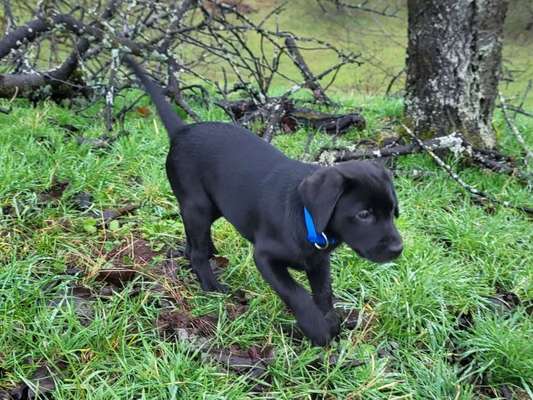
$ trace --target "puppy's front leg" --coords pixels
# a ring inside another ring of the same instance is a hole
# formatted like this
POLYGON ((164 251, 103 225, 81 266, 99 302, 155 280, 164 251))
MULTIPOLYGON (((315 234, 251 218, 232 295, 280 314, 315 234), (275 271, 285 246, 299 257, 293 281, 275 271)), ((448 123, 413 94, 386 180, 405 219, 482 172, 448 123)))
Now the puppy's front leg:
POLYGON ((340 322, 338 316, 333 307, 333 297, 332 292, 329 259, 323 261, 323 265, 311 265, 306 271, 313 294, 313 298, 315 302, 324 315, 329 324, 331 336, 336 336, 340 330, 340 322))
POLYGON ((325 319, 324 315, 313 300, 309 293, 293 279, 286 267, 277 263, 270 257, 266 254, 255 251, 254 258, 257 266, 264 279, 267 281, 294 314, 301 329, 314 345, 325 346, 331 340, 330 323, 325 319))

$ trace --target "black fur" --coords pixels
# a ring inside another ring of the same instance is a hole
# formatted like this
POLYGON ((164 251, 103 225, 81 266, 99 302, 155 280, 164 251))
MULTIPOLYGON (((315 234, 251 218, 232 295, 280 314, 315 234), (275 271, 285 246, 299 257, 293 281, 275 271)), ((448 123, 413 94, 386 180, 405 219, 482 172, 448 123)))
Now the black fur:
POLYGON ((226 288, 218 282, 210 267, 209 259, 215 251, 211 238, 211 225, 217 218, 224 217, 248 240, 254 244, 254 260, 261 274, 293 312, 301 329, 315 345, 326 345, 339 331, 339 321, 333 309, 330 269, 330 252, 343 241, 361 256, 376 262, 389 261, 399 256, 402 250, 402 240, 394 224, 394 217, 398 212, 398 205, 390 174, 383 167, 368 161, 356 161, 341 163, 331 167, 323 167, 292 160, 248 130, 228 123, 202 123, 185 125, 172 110, 159 88, 134 61, 126 57, 127 62, 139 78, 154 101, 171 141, 166 163, 166 170, 173 191, 179 202, 187 239, 187 255, 203 289, 210 291, 222 291, 226 288), (307 241, 303 213, 304 205, 312 213, 317 230, 337 239, 336 244, 322 251, 307 241), (291 277, 288 267, 306 271, 312 291, 312 296, 291 277))

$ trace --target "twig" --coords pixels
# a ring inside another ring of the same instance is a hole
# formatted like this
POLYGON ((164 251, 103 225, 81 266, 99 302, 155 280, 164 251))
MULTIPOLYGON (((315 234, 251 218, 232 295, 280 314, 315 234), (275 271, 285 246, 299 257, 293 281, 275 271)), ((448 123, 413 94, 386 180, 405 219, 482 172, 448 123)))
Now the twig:
POLYGON ((396 81, 406 70, 406 69, 404 66, 398 73, 393 76, 388 85, 385 94, 385 96, 389 96, 389 94, 393 86, 396 81))
POLYGON ((4 13, 6 22, 5 29, 4 31, 6 35, 13 29, 17 26, 16 25, 15 19, 13 15, 11 7, 10 0, 3 0, 4 8, 4 13))
MULTIPOLYGON (((508 104, 507 107, 508 110, 512 111, 516 114, 520 114, 528 117, 532 117, 533 119, 533 113, 525 111, 524 109, 508 104)), ((500 103, 500 105, 496 106, 501 109, 503 107, 500 103)))
MULTIPOLYGON (((526 99, 527 99, 529 93, 533 87, 533 80, 529 79, 528 84, 522 96, 520 103, 514 111, 513 119, 516 119, 517 113, 522 109, 526 99)), ((532 116, 533 116, 533 115, 529 115, 532 116)))
POLYGON ((313 94, 317 101, 325 103, 331 103, 320 84, 316 78, 312 73, 309 67, 302 56, 295 41, 294 37, 287 37, 285 40, 285 44, 293 62, 297 66, 306 82, 306 86, 313 92, 313 94))
MULTIPOLYGON (((397 8, 389 12, 389 6, 387 6, 382 10, 371 8, 366 6, 369 2, 368 0, 364 0, 357 4, 351 4, 343 2, 339 0, 329 0, 329 2, 334 3, 338 10, 339 9, 344 8, 358 11, 362 11, 371 13, 376 14, 381 16, 397 18, 399 9, 397 8)), ((326 11, 325 7, 322 5, 320 0, 316 0, 319 4, 323 11, 326 11)))
MULTIPOLYGON (((357 56, 353 56, 355 57, 347 60, 342 60, 338 63, 328 68, 321 73, 315 76, 316 80, 319 80, 323 78, 333 72, 336 71, 343 66, 347 65, 347 64, 356 62, 357 56)), ((293 86, 287 91, 283 95, 283 97, 287 97, 294 94, 300 90, 305 86, 306 82, 302 82, 293 86)))
POLYGON ((499 92, 499 97, 502 108, 502 112, 505 120, 509 128, 525 152, 524 163, 527 169, 529 164, 529 160, 533 157, 533 153, 529 150, 527 144, 519 131, 516 127, 511 121, 507 113, 507 107, 506 102, 502 94, 499 92))
POLYGON ((408 127, 403 124, 400 124, 411 138, 431 156, 438 165, 442 168, 466 191, 473 197, 482 201, 488 201, 494 204, 500 205, 533 215, 533 208, 522 206, 518 206, 506 201, 499 200, 488 194, 483 192, 464 182, 460 176, 452 170, 450 166, 448 165, 418 138, 408 127))
POLYGON ((107 87, 106 93, 105 112, 104 110, 105 117, 106 131, 111 132, 113 128, 113 109, 115 97, 115 92, 117 84, 116 79, 117 71, 120 65, 120 55, 118 49, 113 49, 111 57, 111 66, 109 74, 109 83, 107 87))
POLYGON ((269 111, 267 115, 269 116, 266 124, 264 133, 263 138, 266 142, 271 142, 275 131, 279 124, 281 120, 284 108, 283 105, 283 99, 280 100, 269 106, 269 111))

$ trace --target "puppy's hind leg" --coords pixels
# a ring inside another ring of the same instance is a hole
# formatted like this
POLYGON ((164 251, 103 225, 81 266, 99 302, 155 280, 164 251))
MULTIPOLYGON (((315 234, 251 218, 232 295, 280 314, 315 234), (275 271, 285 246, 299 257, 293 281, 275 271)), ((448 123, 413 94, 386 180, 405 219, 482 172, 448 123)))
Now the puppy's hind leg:
POLYGON ((212 255, 214 247, 211 238, 211 234, 210 230, 212 222, 216 219, 217 214, 216 209, 208 200, 202 201, 195 200, 194 204, 182 205, 182 216, 187 237, 187 251, 193 270, 196 274, 199 280, 201 288, 206 291, 216 291, 223 292, 228 289, 219 283, 212 270, 210 265, 209 260, 212 255))

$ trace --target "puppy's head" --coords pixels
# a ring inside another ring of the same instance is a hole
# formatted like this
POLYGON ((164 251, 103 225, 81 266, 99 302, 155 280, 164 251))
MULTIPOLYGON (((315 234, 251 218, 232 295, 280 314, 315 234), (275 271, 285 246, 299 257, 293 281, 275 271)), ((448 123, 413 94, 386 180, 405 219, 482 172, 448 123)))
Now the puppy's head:
POLYGON ((402 240, 399 233, 394 224, 394 218, 399 215, 398 203, 390 173, 383 167, 370 161, 349 161, 330 167, 321 168, 303 180, 298 189, 304 205, 312 214, 317 232, 330 232, 337 238, 344 242, 361 256, 375 262, 386 262, 394 259, 400 255, 403 249, 402 240))

